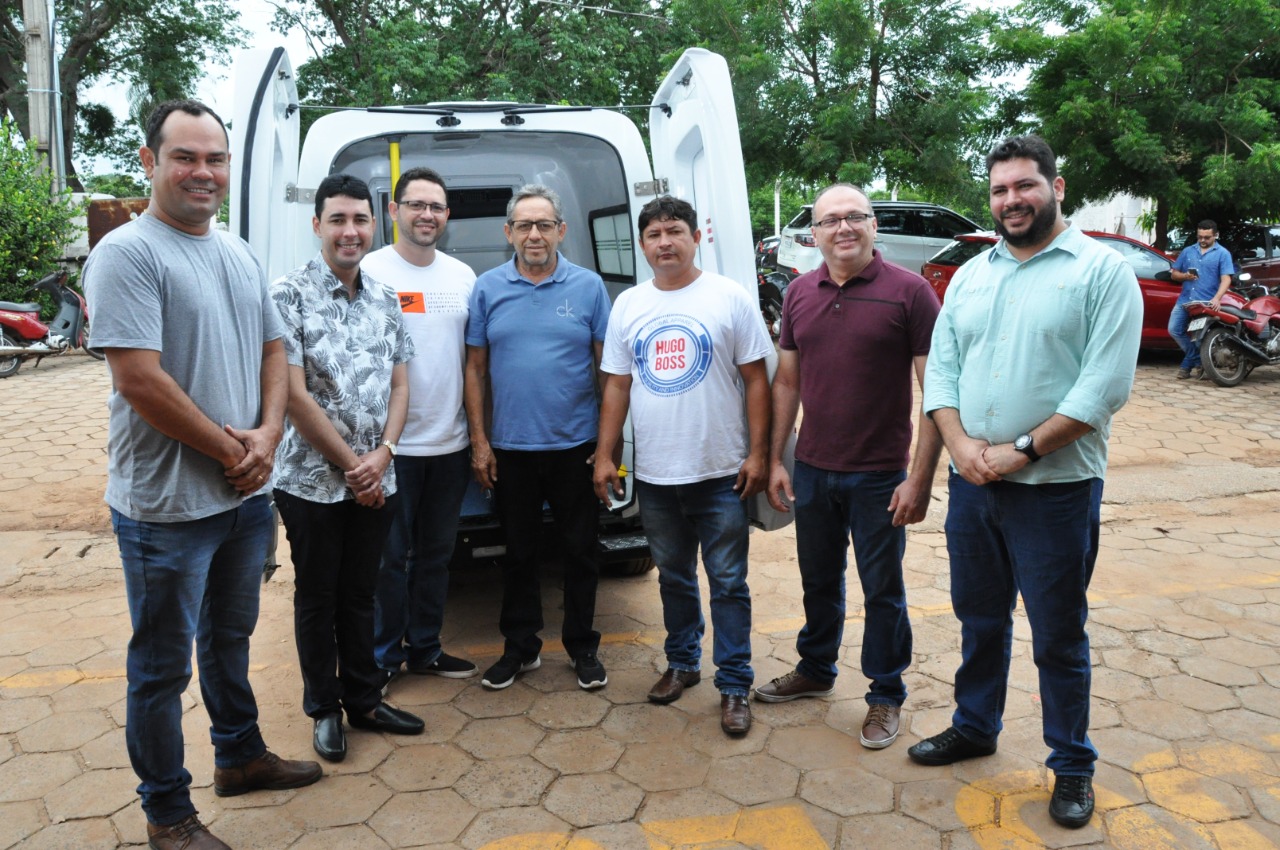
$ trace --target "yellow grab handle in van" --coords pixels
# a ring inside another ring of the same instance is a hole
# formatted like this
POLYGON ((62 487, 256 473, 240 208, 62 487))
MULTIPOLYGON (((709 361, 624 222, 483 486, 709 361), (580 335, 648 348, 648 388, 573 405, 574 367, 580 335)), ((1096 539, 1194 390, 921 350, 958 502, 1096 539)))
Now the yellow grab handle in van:
MULTIPOLYGON (((397 140, 392 140, 389 144, 391 187, 394 198, 395 187, 399 179, 400 173, 400 142, 397 140)), ((398 242, 398 226, 394 218, 392 221, 393 229, 392 238, 393 242, 398 242)))

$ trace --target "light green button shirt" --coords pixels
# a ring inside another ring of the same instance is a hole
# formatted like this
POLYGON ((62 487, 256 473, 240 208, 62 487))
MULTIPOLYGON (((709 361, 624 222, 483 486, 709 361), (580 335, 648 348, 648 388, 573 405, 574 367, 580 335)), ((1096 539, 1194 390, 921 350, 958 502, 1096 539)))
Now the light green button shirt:
POLYGON ((1128 399, 1134 377, 1142 323, 1142 298, 1135 274, 1118 253, 1089 238, 1072 225, 1034 257, 1020 263, 1008 251, 1003 241, 959 269, 948 289, 933 334, 924 387, 924 409, 956 408, 967 435, 995 444, 1008 443, 1058 413, 1092 426, 1091 433, 1004 478, 1030 484, 1078 481, 1105 475, 1110 420, 1128 399))

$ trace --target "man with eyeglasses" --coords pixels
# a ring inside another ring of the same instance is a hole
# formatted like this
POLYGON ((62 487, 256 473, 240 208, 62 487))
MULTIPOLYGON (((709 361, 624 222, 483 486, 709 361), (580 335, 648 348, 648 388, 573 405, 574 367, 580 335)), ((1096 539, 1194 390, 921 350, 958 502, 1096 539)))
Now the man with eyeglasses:
POLYGON ((795 279, 787 291, 781 325, 779 364, 773 386, 772 464, 767 498, 778 511, 795 505, 798 560, 806 621, 795 642, 800 659, 796 669, 754 690, 756 699, 773 703, 833 693, 846 610, 845 578, 850 538, 863 593, 865 615, 860 669, 871 682, 860 740, 864 747, 883 750, 896 740, 907 691, 902 675, 911 660, 912 640, 902 568, 906 527, 925 517, 942 441, 931 420, 921 417, 913 461, 908 468, 912 430, 912 371, 921 384, 939 302, 922 276, 885 261, 873 246, 877 225, 870 200, 859 188, 838 182, 819 193, 813 205, 813 234, 825 261, 816 269, 795 279), (804 417, 796 447, 794 479, 781 463, 783 449, 803 404, 804 417))
POLYGON ((396 242, 366 256, 361 265, 368 275, 397 289, 405 328, 417 354, 408 364, 409 399, 406 423, 395 448, 394 466, 400 495, 382 558, 375 599, 375 655, 388 684, 403 667, 411 674, 468 679, 479 671, 473 662, 443 652, 440 636, 461 507, 470 477, 467 422, 463 402, 463 375, 468 304, 476 276, 469 266, 437 249, 450 216, 444 179, 429 167, 407 169, 397 180, 388 210, 399 231, 396 242))
POLYGON ((589 464, 594 454, 598 418, 597 379, 610 304, 601 276, 568 261, 558 250, 567 230, 559 196, 547 186, 531 183, 517 190, 508 205, 504 234, 516 253, 512 260, 479 276, 472 292, 466 338, 465 401, 470 433, 472 470, 480 485, 495 492, 497 514, 506 536, 500 628, 505 641, 502 657, 485 672, 481 685, 496 690, 511 686, 518 674, 539 668, 543 619, 537 555, 544 501, 549 505, 563 541, 564 589, 562 640, 583 690, 605 687, 608 677, 597 656, 600 636, 593 628, 598 569, 596 554, 598 512, 589 464), (486 408, 492 403, 492 424, 486 422, 486 408))

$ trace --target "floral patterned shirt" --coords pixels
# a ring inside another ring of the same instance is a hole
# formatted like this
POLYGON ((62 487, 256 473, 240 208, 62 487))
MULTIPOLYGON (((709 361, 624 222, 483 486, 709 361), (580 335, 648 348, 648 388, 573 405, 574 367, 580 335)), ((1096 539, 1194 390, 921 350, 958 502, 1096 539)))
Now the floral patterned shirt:
MULTIPOLYGON (((413 343, 404 330, 398 293, 363 273, 357 279, 356 297, 349 300, 345 285, 334 275, 321 254, 311 261, 273 282, 270 293, 286 326, 284 340, 289 366, 303 366, 308 390, 339 434, 358 456, 379 447, 388 412, 392 367, 414 357, 413 343)), ((313 448, 286 417, 284 435, 276 454, 274 486, 299 498, 322 503, 334 503, 354 497, 345 482, 344 472, 313 448)), ((386 471, 383 486, 386 496, 395 493, 394 463, 386 471)))

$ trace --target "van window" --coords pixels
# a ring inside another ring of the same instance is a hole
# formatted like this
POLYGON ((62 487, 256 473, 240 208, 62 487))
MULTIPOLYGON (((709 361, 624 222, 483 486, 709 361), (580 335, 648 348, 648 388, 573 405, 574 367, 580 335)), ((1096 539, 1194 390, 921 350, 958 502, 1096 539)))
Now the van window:
POLYGON ((597 271, 605 281, 634 283, 635 274, 633 245, 629 210, 626 205, 594 211, 589 214, 592 247, 597 271))

